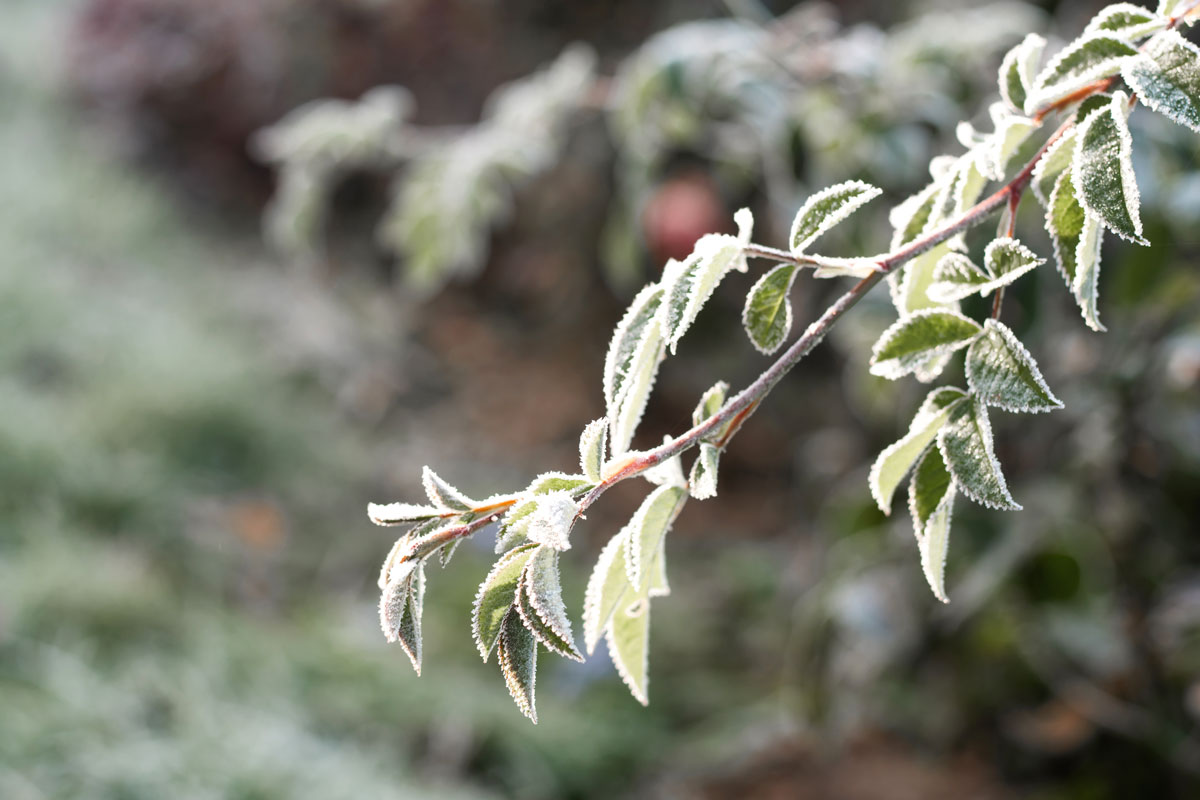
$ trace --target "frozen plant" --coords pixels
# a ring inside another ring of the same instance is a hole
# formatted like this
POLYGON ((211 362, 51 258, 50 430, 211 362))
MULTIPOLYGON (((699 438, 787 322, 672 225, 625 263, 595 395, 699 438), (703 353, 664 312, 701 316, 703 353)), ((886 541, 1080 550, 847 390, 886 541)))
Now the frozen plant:
POLYGON ((1127 118, 1138 103, 1200 133, 1200 50, 1178 31, 1200 17, 1200 0, 1165 0, 1153 11, 1123 2, 1100 11, 1082 35, 1041 66, 1045 40, 1032 33, 1006 55, 998 73, 1001 100, 990 107, 992 131, 959 125, 963 153, 934 158, 929 185, 891 211, 892 237, 889 252, 867 257, 833 257, 812 252, 822 235, 881 193, 860 180, 845 182, 816 193, 796 212, 786 250, 754 243, 750 211, 735 215, 738 233, 703 235, 688 258, 668 263, 660 280, 640 290, 612 334, 602 384, 607 414, 582 431, 578 472, 546 472, 518 492, 473 500, 425 467, 426 504, 395 503, 368 507, 374 523, 409 527, 388 556, 379 579, 384 636, 402 645, 419 671, 421 662, 421 616, 426 564, 436 553, 444 565, 463 539, 497 522, 496 563, 478 590, 471 629, 482 658, 496 656, 509 691, 523 712, 536 722, 535 687, 539 649, 580 661, 604 637, 615 666, 636 700, 648 702, 648 645, 652 600, 668 593, 665 538, 685 502, 716 496, 722 451, 769 392, 867 292, 886 279, 899 317, 875 342, 869 370, 878 376, 933 382, 960 351, 965 353, 966 387, 939 386, 929 392, 903 438, 883 450, 870 472, 869 490, 885 514, 904 480, 922 569, 935 597, 948 601, 944 568, 957 496, 997 510, 1019 510, 993 450, 989 409, 1032 414, 1062 407, 1030 352, 1000 319, 1006 287, 1048 261, 1014 238, 1014 216, 1027 189, 1042 205, 1055 263, 1089 327, 1100 332, 1097 289, 1104 232, 1145 246, 1127 118), (778 263, 751 285, 741 319, 753 346, 767 355, 783 351, 759 377, 735 395, 720 380, 699 399, 690 429, 645 452, 630 447, 661 363, 673 351, 719 283, 731 272, 748 272, 750 259, 778 263), (563 599, 557 566, 575 523, 612 485, 639 475, 655 485, 628 523, 604 546, 587 586, 582 615, 584 647, 580 648, 563 599), (802 271, 818 279, 854 278, 854 284, 785 348, 794 323, 788 295, 802 271), (963 234, 999 214, 998 232, 980 253, 970 253, 963 234), (972 294, 993 298, 990 316, 981 322, 960 312, 960 301, 972 294), (1032 149, 1041 135, 1033 156, 1007 176, 1018 149, 1032 149), (694 449, 695 457, 686 471, 680 457, 694 449))

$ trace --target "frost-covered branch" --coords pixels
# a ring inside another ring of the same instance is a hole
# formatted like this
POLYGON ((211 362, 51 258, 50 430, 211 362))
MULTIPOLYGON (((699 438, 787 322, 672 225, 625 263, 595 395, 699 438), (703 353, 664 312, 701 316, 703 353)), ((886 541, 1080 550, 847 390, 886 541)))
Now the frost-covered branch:
POLYGON ((1088 326, 1101 332, 1097 289, 1104 231, 1146 246, 1127 119, 1137 101, 1200 134, 1200 50, 1175 30, 1200 15, 1200 4, 1164 0, 1154 12, 1124 2, 1101 10, 1078 39, 1040 67, 1045 40, 1033 33, 1007 53, 998 73, 1001 101, 990 106, 991 131, 961 123, 957 134, 965 152, 933 160, 929 185, 891 210, 892 239, 887 252, 866 258, 831 257, 810 251, 822 236, 882 193, 860 180, 836 184, 811 196, 795 214, 786 250, 752 242, 753 218, 746 208, 734 215, 738 234, 706 234, 686 259, 668 261, 660 279, 639 291, 613 333, 605 362, 602 386, 607 414, 583 428, 578 473, 546 472, 519 492, 474 501, 426 468, 422 478, 429 505, 397 503, 369 508, 373 522, 413 526, 394 546, 381 575, 381 619, 386 637, 403 645, 419 670, 425 563, 437 552, 445 562, 463 539, 498 520, 497 561, 476 595, 472 631, 482 658, 496 654, 509 691, 523 712, 536 721, 534 689, 539 648, 582 661, 558 579, 558 557, 569 548, 573 526, 609 487, 639 475, 654 485, 631 520, 605 545, 589 580, 582 613, 585 650, 590 654, 602 637, 621 676, 636 699, 647 703, 649 623, 652 600, 668 593, 665 536, 688 499, 705 500, 717 494, 721 454, 738 431, 778 383, 861 298, 886 279, 899 318, 875 342, 869 370, 880 377, 934 382, 957 353, 963 352, 966 387, 935 386, 918 408, 905 435, 880 453, 869 473, 869 490, 882 511, 890 514, 896 490, 908 478, 908 503, 923 572, 936 598, 947 602, 945 567, 953 508, 959 494, 990 509, 1019 510, 992 446, 990 412, 1045 413, 1062 407, 1027 348, 999 318, 1004 289, 1047 262, 1015 237, 1017 209, 1028 189, 1042 206, 1056 266, 1088 326), (645 451, 631 449, 661 365, 671 355, 726 276, 747 270, 750 257, 775 262, 748 290, 741 320, 753 347, 767 355, 783 351, 754 381, 732 397, 722 380, 700 397, 689 430, 645 451), (803 270, 814 279, 856 278, 855 282, 784 349, 794 324, 789 292, 803 270), (963 235, 1001 211, 997 235, 974 256, 963 235), (962 299, 992 295, 991 315, 979 322, 961 311, 962 299), (1062 122, 1035 148, 1024 147, 1055 114, 1062 122), (1031 148, 1035 153, 1009 177, 1010 162, 1031 148), (697 451, 686 475, 680 455, 697 451))

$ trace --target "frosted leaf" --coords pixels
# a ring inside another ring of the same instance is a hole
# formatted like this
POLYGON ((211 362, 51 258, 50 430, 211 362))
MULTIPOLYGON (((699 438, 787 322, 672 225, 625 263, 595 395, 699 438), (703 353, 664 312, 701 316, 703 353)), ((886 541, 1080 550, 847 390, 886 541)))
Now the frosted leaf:
POLYGON ((950 244, 945 242, 911 260, 897 273, 890 273, 888 277, 889 288, 893 303, 902 318, 919 310, 947 308, 957 311, 957 303, 945 304, 934 301, 928 294, 930 286, 934 283, 934 276, 937 264, 946 255, 952 251, 950 244))
POLYGON ((657 488, 646 497, 626 526, 629 532, 625 555, 626 574, 635 594, 644 594, 650 578, 649 568, 663 539, 688 498, 686 486, 663 485, 657 488))
POLYGON ((616 327, 607 352, 603 380, 603 388, 608 416, 610 420, 615 416, 617 399, 623 388, 631 366, 636 357, 649 326, 655 321, 663 293, 662 287, 655 283, 644 287, 635 297, 616 327))
POLYGON ((938 200, 938 195, 953 179, 953 173, 949 172, 937 178, 918 193, 910 197, 892 209, 889 215, 889 222, 894 229, 890 249, 894 251, 918 238, 930 225, 934 207, 938 200))
POLYGON ((1019 241, 1010 237, 999 237, 988 244, 985 250, 984 267, 994 279, 1007 284, 1034 268, 1045 262, 1019 241))
POLYGON ((848 217, 860 207, 881 194, 882 190, 860 181, 848 181, 824 189, 809 197, 794 218, 789 237, 791 253, 802 254, 815 239, 848 217))
POLYGON ((525 532, 530 541, 561 551, 570 549, 569 535, 579 512, 579 506, 569 491, 559 490, 534 497, 535 508, 528 516, 525 532))
POLYGON ((1050 198, 1060 173, 1069 168, 1073 158, 1076 130, 1072 128, 1054 142, 1038 161, 1033 173, 1030 185, 1034 194, 1043 207, 1049 207, 1050 198))
POLYGON ((536 724, 537 719, 535 699, 537 652, 537 641, 533 634, 525 627, 517 609, 510 609, 502 621, 502 629, 498 636, 497 657, 508 691, 523 714, 536 724))
POLYGON ((498 560, 480 586, 475 598, 472 617, 472 630, 474 641, 485 663, 497 641, 506 613, 513 604, 521 575, 526 564, 538 546, 534 544, 525 544, 507 552, 498 560))
POLYGON ((721 450, 712 444, 702 443, 699 448, 699 452, 692 466, 689 482, 690 495, 695 499, 702 500, 717 496, 717 477, 721 450))
POLYGON ((1075 254, 1077 269, 1071 286, 1086 324, 1095 331, 1102 332, 1107 329, 1098 320, 1098 287, 1103 229, 1097 218, 1089 214, 1085 218, 1075 254))
POLYGON ((1026 100, 1025 113, 1031 115, 1067 97, 1091 83, 1110 77, 1118 73, 1128 60, 1137 55, 1137 49, 1112 33, 1098 31, 1079 38, 1060 52, 1041 72, 1035 82, 1035 87, 1026 100))
POLYGON ((613 536, 602 550, 594 567, 586 589, 583 616, 585 646, 589 655, 593 653, 596 646, 614 612, 630 586, 626 572, 624 552, 629 533, 628 526, 613 536))
POLYGON ((744 249, 750 242, 753 221, 748 209, 742 209, 735 216, 740 231, 736 237, 723 234, 707 234, 698 240, 692 254, 682 262, 670 262, 666 268, 661 282, 664 289, 664 298, 657 314, 665 341, 673 354, 681 338, 690 327, 725 275, 732 270, 746 271, 744 249))
POLYGON ((914 470, 909 489, 909 508, 913 520, 915 537, 918 543, 922 570, 935 596, 943 602, 948 602, 945 592, 944 575, 952 506, 957 491, 938 448, 932 447, 927 449, 921 461, 914 470))
POLYGON ((1099 217, 1108 228, 1127 240, 1144 245, 1150 244, 1143 238, 1140 214, 1140 198, 1132 163, 1132 139, 1127 125, 1128 97, 1122 92, 1116 92, 1109 105, 1090 114, 1079 127, 1071 174, 1077 198, 1087 211, 1099 217))
POLYGON ((1123 77, 1141 101, 1153 110, 1200 134, 1200 48, 1173 30, 1160 34, 1149 41, 1144 48, 1145 58, 1130 62, 1123 71, 1123 77))
POLYGON ((557 551, 541 546, 525 565, 518 589, 517 608, 526 626, 544 646, 564 657, 581 662, 584 660, 575 643, 570 621, 563 602, 557 551))
POLYGON ((535 509, 536 505, 530 500, 525 500, 513 505, 504 517, 497 535, 495 551, 498 555, 508 551, 521 544, 528 542, 526 531, 529 516, 535 509))
POLYGON ((621 603, 613 615, 606 633, 609 653, 620 676, 636 700, 643 705, 648 705, 648 648, 650 612, 648 599, 642 598, 639 602, 632 604, 621 603))
POLYGON ((951 212, 953 216, 959 216, 975 205, 988 181, 987 177, 980 168, 979 159, 971 157, 963 157, 959 173, 953 189, 954 206, 951 212))
POLYGON ((648 587, 648 598, 670 595, 670 590, 666 570, 666 540, 664 536, 660 541, 659 547, 650 570, 650 579, 648 587))
POLYGON ((1072 287, 1077 270, 1077 252, 1086 214, 1075 194, 1074 184, 1068 168, 1060 174, 1050 195, 1045 218, 1045 226, 1053 245, 1057 267, 1068 288, 1072 287))
POLYGON ((1125 40, 1130 41, 1144 38, 1161 30, 1166 26, 1167 21, 1164 17, 1154 14, 1147 9, 1130 3, 1117 3, 1103 9, 1092 19, 1084 30, 1085 34, 1101 31, 1111 33, 1125 40))
POLYGON ((755 283, 747 296, 742 315, 742 323, 754 347, 764 354, 774 353, 785 341, 791 329, 793 318, 792 306, 788 296, 798 270, 798 266, 791 264, 780 264, 765 274, 755 283))
POLYGON ((1186 14, 1187 19, 1193 19, 1200 15, 1200 8, 1196 7, 1188 8, 1192 4, 1191 0, 1160 0, 1156 14, 1160 16, 1168 18, 1175 18, 1181 14, 1186 14))
POLYGON ((844 259, 825 259, 823 264, 812 271, 811 276, 816 279, 828 279, 845 277, 864 278, 878 271, 876 264, 868 259, 858 258, 846 258, 844 259))
POLYGON ((719 412, 724 405, 729 387, 725 381, 719 381, 707 390, 702 396, 692 415, 692 425, 698 425, 719 412))
POLYGON ((539 474, 523 493, 527 495, 541 495, 556 492, 569 492, 574 495, 591 489, 594 485, 589 479, 582 475, 575 475, 554 471, 539 474))
POLYGON ((982 171, 987 177, 996 180, 1003 179, 1008 162, 1021 146, 1038 127, 1038 124, 1024 117, 1012 116, 998 123, 995 133, 990 138, 989 146, 983 150, 982 171))
POLYGON ((444 509, 437 507, 397 502, 395 503, 382 504, 368 503, 368 516, 373 523, 383 526, 398 525, 427 520, 431 518, 440 517, 444 514, 444 509))
POLYGON ((613 457, 626 453, 630 448, 634 434, 643 414, 651 392, 664 354, 665 344, 659 322, 655 318, 646 328, 634 354, 620 392, 609 415, 610 433, 610 448, 613 457))
POLYGON ((1044 262, 1018 241, 1005 235, 992 241, 985 250, 985 265, 982 271, 964 256, 952 253, 944 257, 935 269, 934 282, 928 289, 928 294, 931 299, 944 302, 960 300, 976 292, 983 297, 999 288, 1006 286, 1044 262))
POLYGON ((914 523, 914 531, 917 539, 921 539, 926 524, 949 490, 952 483, 952 478, 937 447, 927 447, 913 470, 909 485, 909 511, 914 523))
POLYGON ((1051 411, 1062 407, 1062 403, 1051 392, 1030 353, 1007 326, 993 319, 985 321, 984 332, 968 349, 966 360, 966 375, 970 390, 985 403, 1017 413, 1051 411))
POLYGON ((990 276, 963 254, 957 253, 948 253, 940 259, 934 269, 933 280, 927 291, 929 298, 938 302, 951 302, 960 300, 978 291, 990 281, 990 276))
POLYGON ((871 468, 869 482, 871 493, 883 513, 890 514, 892 498, 896 489, 916 461, 933 441, 941 427, 948 421, 953 411, 967 397, 963 391, 950 387, 941 387, 930 392, 915 415, 906 435, 882 451, 871 468))
POLYGON ((436 475, 429 466, 424 466, 422 476, 422 484, 430 502, 442 509, 457 511, 470 511, 475 505, 475 501, 471 500, 455 488, 436 475))
POLYGON ((900 319, 886 330, 875 344, 870 364, 871 374, 891 379, 896 379, 912 372, 924 363, 967 346, 982 329, 977 322, 959 313, 946 310, 930 309, 916 312, 900 319))
POLYGON ((453 541, 442 548, 439 552, 439 562, 442 568, 446 568, 461 545, 464 540, 460 538, 453 541))
POLYGON ((607 446, 608 423, 606 419, 598 419, 588 424, 581 435, 579 445, 581 471, 586 478, 593 483, 597 483, 601 481, 607 446))
POLYGON ((417 564, 414 570, 402 579, 395 580, 383 590, 380 603, 380 618, 385 637, 388 642, 401 644, 418 675, 421 671, 422 645, 421 620, 421 609, 425 585, 423 566, 417 564))
POLYGON ((999 87, 1002 98, 1013 109, 1019 111, 1024 108, 1027 95, 1032 87, 1037 66, 1047 41, 1037 34, 1028 34, 1023 41, 1008 51, 1003 60, 999 72, 999 87))
POLYGON ((987 507, 1002 510, 1020 510, 1021 506, 1014 501, 1009 492, 999 463, 994 454, 994 444, 986 407, 979 397, 971 397, 969 401, 956 405, 948 420, 938 433, 938 446, 949 470, 957 484, 970 499, 987 507))

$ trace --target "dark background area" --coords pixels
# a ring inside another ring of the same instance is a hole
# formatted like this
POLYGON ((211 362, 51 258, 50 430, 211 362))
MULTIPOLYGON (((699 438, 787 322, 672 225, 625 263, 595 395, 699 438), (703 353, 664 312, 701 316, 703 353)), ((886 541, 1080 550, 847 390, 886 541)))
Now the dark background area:
MULTIPOLYGON (((1072 38, 1101 3, 1006 4, 994 19, 1030 24, 975 32, 961 22, 964 4, 838 2, 800 18, 838 48, 804 48, 783 115, 788 180, 774 191, 769 170, 728 175, 705 149, 669 151, 645 173, 621 274, 604 254, 614 207, 628 198, 623 145, 598 106, 579 113, 553 166, 515 190, 510 218, 492 229, 479 270, 422 293, 407 288, 403 261, 373 239, 395 170, 360 170, 336 182, 318 255, 302 263, 263 244, 262 215, 278 175, 253 156, 253 134, 314 98, 356 99, 375 85, 403 84, 416 99, 413 121, 438 136, 475 123, 490 91, 547 63, 573 40, 594 46, 601 76, 612 76, 655 34, 687 21, 739 15, 769 26, 791 3, 282 0, 9 0, 0 11, 0 689, 0 798, 656 797, 1047 798, 1195 797, 1200 791, 1200 272, 1200 140, 1142 111, 1132 117, 1150 249, 1108 242, 1099 296, 1108 334, 1090 333, 1053 268, 1041 268, 1008 295, 1004 320, 1025 339, 1066 410, 1030 418, 994 413, 998 455, 1023 512, 988 512, 959 500, 947 571, 950 605, 937 604, 924 583, 907 513, 879 514, 866 488, 869 464, 904 429, 924 387, 869 376, 868 349, 895 314, 883 290, 856 310, 769 398, 724 455, 719 498, 690 504, 670 535, 672 595, 655 603, 649 708, 632 701, 603 653, 580 665, 543 658, 536 728, 517 713, 494 666, 479 663, 468 633, 469 604, 493 557, 488 533, 429 576, 423 677, 377 631, 375 576, 395 533, 366 520, 367 501, 418 500, 424 463, 475 496, 516 489, 544 470, 574 469, 578 431, 604 411, 599 379, 609 334, 633 292, 676 247, 753 206, 757 240, 778 246, 803 192, 856 176, 887 188, 877 208, 829 244, 847 254, 886 249, 886 209, 923 185, 930 156, 957 151, 955 122, 985 118, 1001 56, 1028 30, 1072 38), (886 69, 854 69, 872 51, 886 69)), ((638 440, 644 446, 687 425, 697 397, 718 378, 742 387, 769 364, 746 343, 738 318, 754 269, 728 279, 662 374, 638 440)), ((642 488, 613 489, 578 528, 564 578, 568 608, 577 618, 593 557, 641 500, 642 488)), ((793 297, 801 321, 837 295, 838 282, 805 281, 793 297)), ((1050 251, 1033 201, 1023 205, 1017 234, 1044 255, 1050 251)))

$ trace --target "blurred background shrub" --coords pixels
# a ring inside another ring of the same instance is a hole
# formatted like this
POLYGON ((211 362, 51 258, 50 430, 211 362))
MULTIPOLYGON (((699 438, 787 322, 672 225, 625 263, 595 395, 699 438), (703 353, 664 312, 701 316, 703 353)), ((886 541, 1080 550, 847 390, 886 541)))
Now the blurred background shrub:
MULTIPOLYGON (((1050 271, 1011 296, 1005 319, 1027 338, 1067 409, 1018 427, 997 416, 998 451, 1025 513, 961 513, 948 572, 952 604, 941 608, 924 587, 907 518, 883 519, 865 489, 870 455, 895 438, 918 392, 868 376, 867 349, 894 314, 884 296, 863 305, 769 401, 725 456, 721 499, 684 512, 672 541, 673 596, 656 607, 654 704, 637 707, 602 658, 544 671, 540 726, 528 726, 470 644, 465 622, 470 599, 490 560, 490 542, 464 549, 427 598, 426 675, 418 680, 376 630, 374 575, 391 542, 365 519, 365 501, 415 495, 420 465, 431 462, 471 493, 513 488, 544 468, 572 465, 578 429, 601 413, 599 370, 610 329, 633 290, 741 204, 754 206, 764 241, 777 242, 805 192, 845 178, 872 180, 897 200, 924 183, 929 157, 954 148, 953 125, 983 114, 1003 52, 1029 30, 1073 36, 1100 4, 578 2, 531 0, 7 0, 0 16, 0 548, 0 798, 677 797, 1194 797, 1200 790, 1200 539, 1200 146, 1188 133, 1138 113, 1137 164, 1151 251, 1112 243, 1100 292, 1110 334, 1088 333, 1050 271)), ((718 376, 744 385, 763 365, 741 339, 739 289, 730 285, 663 373, 644 428, 647 440, 687 423, 695 397, 718 376)), ((590 558, 639 499, 617 489, 588 516, 565 592, 577 604, 590 558)), ((884 203, 838 234, 846 253, 882 248, 884 203)), ((796 314, 822 308, 832 287, 803 287, 796 314)), ((1018 223, 1041 246, 1036 218, 1018 223)))

